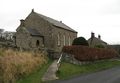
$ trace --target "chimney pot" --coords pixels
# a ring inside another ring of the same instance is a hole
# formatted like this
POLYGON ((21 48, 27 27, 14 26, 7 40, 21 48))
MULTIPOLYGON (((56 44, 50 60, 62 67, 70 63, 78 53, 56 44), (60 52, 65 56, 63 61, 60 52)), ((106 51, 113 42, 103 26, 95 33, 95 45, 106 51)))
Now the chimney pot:
POLYGON ((34 12, 34 9, 32 9, 32 12, 34 12))
POLYGON ((26 25, 24 24, 24 20, 22 19, 19 21, 21 22, 21 26, 22 26, 26 25))
POLYGON ((101 37, 102 36, 98 35, 98 39, 101 39, 101 37))
POLYGON ((91 32, 91 38, 94 38, 95 37, 95 33, 91 32))

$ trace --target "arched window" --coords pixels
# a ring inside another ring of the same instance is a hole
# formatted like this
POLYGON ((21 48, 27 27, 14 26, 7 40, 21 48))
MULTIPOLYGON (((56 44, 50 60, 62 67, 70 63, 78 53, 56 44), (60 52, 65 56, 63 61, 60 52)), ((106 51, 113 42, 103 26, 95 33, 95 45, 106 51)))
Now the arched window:
POLYGON ((68 41, 68 45, 71 45, 71 39, 69 34, 68 41))
POLYGON ((58 33, 57 38, 57 44, 59 47, 60 43, 60 33, 58 33))
POLYGON ((63 36, 63 44, 65 47, 66 43, 66 38, 64 34, 63 36))
POLYGON ((36 42, 36 47, 38 47, 40 43, 38 39, 36 42))

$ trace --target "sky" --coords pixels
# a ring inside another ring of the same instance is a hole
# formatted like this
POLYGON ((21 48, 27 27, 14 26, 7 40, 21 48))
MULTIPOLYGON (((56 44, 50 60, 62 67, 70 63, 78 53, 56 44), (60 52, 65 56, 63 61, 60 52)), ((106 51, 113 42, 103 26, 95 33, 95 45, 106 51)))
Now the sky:
POLYGON ((101 39, 108 43, 109 44, 120 44, 120 4, 120 0, 0 0, 0 28, 4 29, 7 31, 16 31, 16 29, 19 25, 20 23, 20 19, 25 19, 31 11, 33 8, 35 12, 36 12, 44 15, 50 17, 59 21, 61 21, 78 32, 78 37, 81 36, 85 37, 86 39, 90 38, 91 34, 91 32, 94 32, 97 38, 99 33, 101 35, 101 39))

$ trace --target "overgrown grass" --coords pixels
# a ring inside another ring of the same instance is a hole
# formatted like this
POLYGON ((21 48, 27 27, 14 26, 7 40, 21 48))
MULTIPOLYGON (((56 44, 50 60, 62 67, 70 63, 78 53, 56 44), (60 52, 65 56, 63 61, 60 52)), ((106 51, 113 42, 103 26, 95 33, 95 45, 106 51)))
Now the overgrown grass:
POLYGON ((36 71, 40 68, 42 69, 42 65, 46 64, 48 60, 48 59, 45 54, 46 53, 41 52, 37 52, 23 51, 19 51, 15 50, 17 51, 10 49, 2 49, 1 47, 0 52, 0 83, 15 83, 16 81, 17 80, 23 78, 36 71))
POLYGON ((44 66, 38 70, 39 71, 34 72, 28 76, 27 76, 24 78, 17 81, 17 83, 43 83, 41 79, 44 74, 45 73, 47 69, 50 65, 52 62, 50 59, 46 65, 42 65, 44 66))
POLYGON ((58 73, 57 72, 57 76, 61 79, 66 79, 70 77, 75 76, 82 74, 94 72, 98 71, 103 70, 117 66, 120 66, 120 61, 116 61, 104 60, 106 61, 96 62, 91 64, 81 65, 76 65, 65 62, 62 62, 61 66, 58 73))

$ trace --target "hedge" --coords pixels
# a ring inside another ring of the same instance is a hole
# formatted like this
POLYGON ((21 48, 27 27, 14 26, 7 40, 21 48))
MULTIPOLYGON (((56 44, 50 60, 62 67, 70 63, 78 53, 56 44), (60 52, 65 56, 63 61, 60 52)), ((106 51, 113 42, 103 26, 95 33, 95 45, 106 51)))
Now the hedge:
POLYGON ((103 48, 105 49, 101 48, 94 48, 86 46, 76 45, 72 45, 74 46, 64 46, 62 50, 62 52, 74 55, 74 58, 78 59, 76 60, 85 61, 91 61, 105 59, 109 59, 114 58, 118 56, 118 54, 115 50, 111 49, 103 48))

